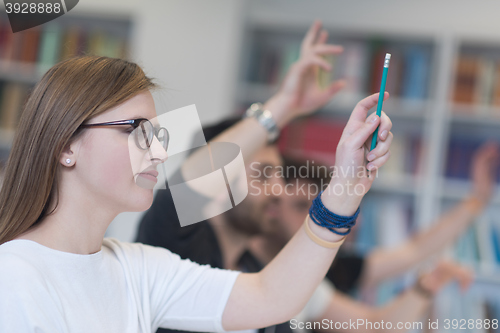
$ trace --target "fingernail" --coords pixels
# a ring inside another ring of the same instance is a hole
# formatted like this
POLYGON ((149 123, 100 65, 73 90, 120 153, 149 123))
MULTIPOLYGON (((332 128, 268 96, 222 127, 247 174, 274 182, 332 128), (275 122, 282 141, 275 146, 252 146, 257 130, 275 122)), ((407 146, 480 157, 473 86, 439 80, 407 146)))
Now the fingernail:
POLYGON ((370 121, 373 123, 375 123, 377 120, 378 116, 375 115, 370 121))
POLYGON ((375 114, 370 115, 368 118, 367 116, 366 123, 374 122, 373 121, 375 118, 375 114))
POLYGON ((368 161, 369 160, 370 161, 374 159, 375 158, 375 154, 371 153, 367 156, 368 161))
POLYGON ((385 130, 381 133, 381 138, 384 140, 387 138, 388 132, 389 131, 385 130))

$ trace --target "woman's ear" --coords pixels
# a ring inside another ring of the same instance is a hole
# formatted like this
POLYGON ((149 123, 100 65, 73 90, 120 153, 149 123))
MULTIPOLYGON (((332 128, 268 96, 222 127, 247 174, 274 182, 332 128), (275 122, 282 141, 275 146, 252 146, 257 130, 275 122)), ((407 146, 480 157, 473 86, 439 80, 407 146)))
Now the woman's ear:
POLYGON ((72 143, 66 146, 66 147, 63 151, 60 158, 60 162, 63 166, 70 167, 74 166, 76 163, 79 147, 80 145, 78 141, 76 141, 72 143))

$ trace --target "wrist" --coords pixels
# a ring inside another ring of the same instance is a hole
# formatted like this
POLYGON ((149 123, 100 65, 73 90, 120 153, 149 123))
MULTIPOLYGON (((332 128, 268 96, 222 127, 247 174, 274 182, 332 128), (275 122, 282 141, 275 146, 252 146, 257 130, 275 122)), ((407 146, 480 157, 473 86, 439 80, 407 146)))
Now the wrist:
POLYGON ((420 277, 416 282, 413 287, 413 290, 420 296, 426 299, 430 300, 434 298, 436 292, 431 288, 425 285, 423 281, 424 277, 420 277))
MULTIPOLYGON (((326 242, 339 242, 338 247, 344 241, 346 236, 339 235, 331 232, 327 229, 318 225, 311 220, 308 215, 305 222, 306 232, 310 238, 312 238, 316 243, 321 245, 320 243, 313 238, 318 238, 326 242), (308 228, 316 237, 312 237, 307 231, 308 228)), ((346 229, 342 229, 342 231, 346 231, 346 229)), ((323 245, 324 247, 328 247, 326 246, 323 245)))
POLYGON ((270 111, 277 125, 280 130, 284 128, 294 117, 291 114, 290 109, 286 102, 284 98, 279 95, 275 95, 265 102, 263 108, 270 111))
POLYGON ((354 215, 362 201, 362 195, 361 197, 347 191, 344 191, 345 185, 338 183, 330 183, 323 193, 321 199, 325 207, 334 213, 339 215, 348 216, 354 215))
POLYGON ((475 195, 473 195, 464 200, 464 205, 467 210, 474 215, 477 215, 481 213, 485 207, 487 203, 475 195))

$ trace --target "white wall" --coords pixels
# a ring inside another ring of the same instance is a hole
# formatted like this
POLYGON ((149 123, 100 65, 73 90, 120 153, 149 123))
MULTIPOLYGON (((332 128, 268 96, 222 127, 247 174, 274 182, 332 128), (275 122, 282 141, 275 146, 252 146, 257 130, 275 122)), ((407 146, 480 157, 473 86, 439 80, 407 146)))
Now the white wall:
POLYGON ((380 31, 386 33, 390 32, 408 34, 424 34, 435 35, 439 33, 450 33, 477 38, 483 38, 500 39, 500 22, 498 14, 500 10, 500 2, 495 0, 483 0, 479 1, 463 0, 421 0, 415 1, 391 0, 251 0, 249 14, 261 20, 281 24, 292 21, 297 22, 303 22, 307 27, 313 19, 319 18, 328 25, 342 27, 350 30, 354 29, 380 31))

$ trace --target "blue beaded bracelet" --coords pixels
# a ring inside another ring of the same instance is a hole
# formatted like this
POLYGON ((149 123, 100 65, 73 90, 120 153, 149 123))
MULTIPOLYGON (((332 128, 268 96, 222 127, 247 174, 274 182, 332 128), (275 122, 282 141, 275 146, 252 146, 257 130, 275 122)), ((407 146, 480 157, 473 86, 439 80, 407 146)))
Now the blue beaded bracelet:
POLYGON ((350 216, 344 216, 338 215, 332 212, 326 208, 323 204, 321 200, 321 196, 323 192, 322 190, 318 196, 314 199, 309 211, 309 214, 313 222, 322 227, 326 227, 328 229, 332 232, 336 234, 344 236, 350 233, 351 229, 355 224, 360 211, 359 206, 354 215, 350 216), (345 232, 341 232, 334 229, 340 229, 342 228, 349 229, 345 232))

